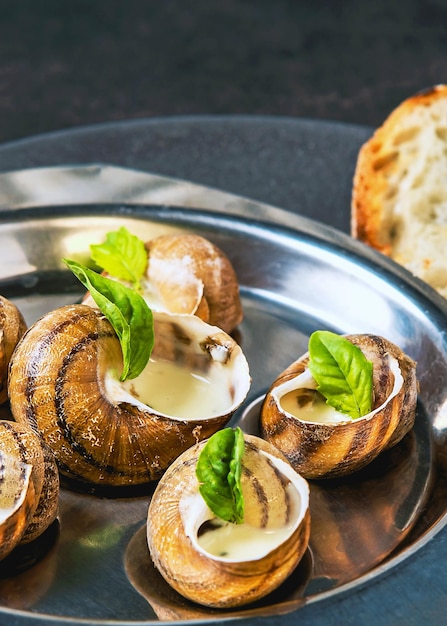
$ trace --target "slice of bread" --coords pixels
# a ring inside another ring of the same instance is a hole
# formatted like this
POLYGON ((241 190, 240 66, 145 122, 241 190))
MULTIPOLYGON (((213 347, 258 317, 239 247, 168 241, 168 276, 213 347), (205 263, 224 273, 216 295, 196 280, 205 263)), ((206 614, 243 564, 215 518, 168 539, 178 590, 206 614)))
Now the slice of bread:
POLYGON ((429 90, 415 95, 401 103, 360 149, 353 181, 351 216, 351 235, 389 256, 436 289, 442 296, 447 297, 447 85, 437 85, 429 90))

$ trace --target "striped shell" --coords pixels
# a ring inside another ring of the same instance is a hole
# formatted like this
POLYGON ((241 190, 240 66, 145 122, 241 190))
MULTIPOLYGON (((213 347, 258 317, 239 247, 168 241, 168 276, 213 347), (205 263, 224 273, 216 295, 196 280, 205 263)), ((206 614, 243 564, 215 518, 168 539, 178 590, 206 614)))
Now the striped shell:
MULTIPOLYGON (((143 296, 152 310, 164 311, 176 314, 186 314, 195 315, 212 325, 216 326, 229 333, 243 320, 243 312, 239 292, 239 284, 233 267, 227 256, 216 246, 206 239, 196 234, 182 233, 181 234, 161 235, 146 243, 148 254, 148 262, 146 274, 142 282, 143 296)), ((91 306, 96 306, 91 296, 88 293, 82 302, 91 306)))
POLYGON ((58 509, 59 479, 57 468, 53 455, 29 427, 6 420, 0 420, 0 560, 7 556, 21 543, 31 542, 43 533, 56 518, 58 509))
MULTIPOLYGON (((198 417, 194 414, 186 419, 156 411, 140 400, 132 389, 139 381, 135 378, 128 389, 121 387, 118 380, 122 367, 122 354, 118 338, 107 320, 97 309, 80 304, 65 306, 51 312, 36 322, 28 331, 16 349, 10 368, 9 389, 11 409, 16 421, 30 424, 39 431, 56 456, 61 473, 76 480, 104 486, 119 486, 143 484, 160 477, 164 470, 181 452, 200 440, 209 436, 226 423, 247 394, 250 384, 248 365, 241 349, 231 337, 194 316, 178 316, 161 313, 154 314, 155 344, 152 355, 155 360, 165 359, 205 375, 210 371, 215 372, 228 387, 229 402, 220 413, 198 417)), ((151 359, 145 371, 153 365, 151 359)))
POLYGON ((8 401, 7 384, 8 368, 10 359, 15 346, 23 335, 26 329, 26 323, 21 313, 13 303, 4 297, 0 295, 0 405, 8 401))
POLYGON ((258 528, 273 530, 288 525, 288 529, 277 546, 267 548, 263 545, 257 554, 236 559, 214 556, 200 546, 197 537, 200 527, 214 517, 200 496, 195 471, 196 463, 204 442, 197 444, 183 454, 173 463, 159 482, 149 505, 147 524, 148 547, 154 564, 164 578, 178 593, 199 604, 219 608, 242 606, 260 599, 278 587, 295 569, 307 549, 310 531, 309 490, 307 482, 297 474, 275 448, 261 439, 250 435, 245 435, 245 449, 242 461, 242 487, 245 511, 244 520, 255 533, 258 528), (294 505, 290 489, 294 490, 296 500, 294 505))
POLYGON ((302 389, 300 375, 307 371, 308 353, 292 364, 277 378, 268 392, 261 409, 260 421, 262 436, 278 448, 286 457, 296 470, 308 479, 337 477, 351 473, 367 465, 384 450, 398 443, 412 429, 415 419, 417 396, 416 363, 395 345, 382 337, 366 334, 346 335, 349 341, 360 348, 373 365, 374 411, 365 416, 353 420, 348 417, 345 421, 319 423, 302 420, 283 409, 281 400, 285 393, 295 387, 298 392, 302 389), (400 369, 401 378, 399 383, 392 370, 393 359, 400 369))

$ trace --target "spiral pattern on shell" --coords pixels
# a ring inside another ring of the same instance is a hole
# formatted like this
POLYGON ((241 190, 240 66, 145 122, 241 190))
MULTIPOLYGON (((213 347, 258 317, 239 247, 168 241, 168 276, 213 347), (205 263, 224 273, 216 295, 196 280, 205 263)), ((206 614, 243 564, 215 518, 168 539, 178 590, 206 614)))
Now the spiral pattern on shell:
POLYGON ((377 413, 361 418, 335 423, 320 423, 306 422, 284 411, 275 397, 275 391, 282 384, 300 375, 307 368, 308 354, 302 356, 279 375, 267 393, 261 410, 260 423, 262 435, 282 452, 296 470, 308 479, 338 477, 355 471, 367 465, 384 450, 398 443, 413 426, 416 413, 417 392, 416 363, 396 345, 380 336, 368 334, 355 334, 345 336, 349 341, 358 346, 373 364, 374 409, 383 406, 377 413), (390 368, 389 356, 397 360, 404 382, 395 397, 390 396, 394 383, 394 375, 390 368))
POLYGON ((56 518, 58 509, 59 477, 55 460, 53 455, 37 435, 29 427, 6 420, 0 420, 0 560, 9 555, 18 544, 31 542, 43 533, 56 518))
POLYGON ((203 237, 190 233, 162 235, 146 243, 148 254, 148 262, 147 275, 148 283, 157 290, 165 310, 175 313, 195 314, 208 323, 216 326, 229 333, 242 321, 243 315, 242 305, 240 300, 238 279, 229 258, 215 245, 203 237))
MULTIPOLYGON (((148 256, 147 268, 141 283, 141 294, 152 310, 177 314, 194 315, 211 325, 216 326, 228 333, 232 332, 243 319, 243 310, 240 296, 238 279, 231 261, 223 251, 204 237, 190 233, 179 233, 159 236, 145 243, 148 256)), ((83 298, 83 304, 96 307, 93 297, 88 291, 83 298)), ((120 280, 103 271, 105 276, 126 284, 125 280, 120 280)))
POLYGON ((282 455, 271 445, 257 437, 244 435, 245 449, 242 461, 242 487, 245 510, 244 522, 249 523, 252 528, 274 528, 290 522, 292 516, 297 515, 291 530, 280 544, 256 558, 231 560, 217 558, 198 548, 195 538, 201 519, 188 518, 184 511, 184 502, 196 496, 199 489, 194 467, 205 442, 199 443, 181 455, 170 467, 160 481, 151 500, 148 512, 147 525, 148 545, 153 562, 166 581, 178 592, 188 599, 203 605, 221 608, 241 606, 260 599, 278 587, 296 567, 307 549, 310 531, 310 519, 307 482, 293 471, 282 455), (287 487, 291 482, 299 495, 298 511, 294 512, 287 487), (282 469, 285 465, 288 470, 287 476, 282 469))
POLYGON ((15 304, 3 296, 0 296, 0 404, 7 402, 8 398, 7 383, 9 362, 14 349, 26 330, 27 326, 22 314, 15 304))
POLYGON ((245 358, 240 348, 228 335, 192 316, 154 315, 156 340, 153 355, 163 352, 166 359, 183 359, 185 363, 200 361, 213 365, 213 349, 225 353, 228 367, 242 367, 242 371, 237 370, 230 391, 233 402, 226 411, 206 419, 181 419, 156 412, 128 394, 124 398, 117 398, 109 393, 105 379, 110 372, 118 379, 122 369, 122 353, 118 339, 109 322, 97 309, 84 305, 68 305, 49 313, 32 325, 16 349, 10 368, 9 390, 12 413, 16 421, 29 424, 40 433, 55 455, 62 475, 81 481, 106 486, 119 486, 143 484, 159 478, 168 465, 184 450, 198 441, 211 435, 227 422, 248 391, 250 378, 245 358), (188 323, 199 327, 204 337, 195 337, 193 331, 188 330, 188 323))

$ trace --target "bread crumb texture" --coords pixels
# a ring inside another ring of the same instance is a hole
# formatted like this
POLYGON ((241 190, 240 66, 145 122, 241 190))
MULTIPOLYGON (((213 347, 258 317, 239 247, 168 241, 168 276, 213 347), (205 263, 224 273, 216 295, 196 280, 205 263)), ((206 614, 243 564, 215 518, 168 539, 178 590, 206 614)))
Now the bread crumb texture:
POLYGON ((447 254, 445 249, 447 242, 447 85, 437 85, 431 89, 413 96, 400 104, 362 147, 359 153, 353 183, 351 221, 351 235, 389 256, 436 289, 442 296, 447 297, 447 254))

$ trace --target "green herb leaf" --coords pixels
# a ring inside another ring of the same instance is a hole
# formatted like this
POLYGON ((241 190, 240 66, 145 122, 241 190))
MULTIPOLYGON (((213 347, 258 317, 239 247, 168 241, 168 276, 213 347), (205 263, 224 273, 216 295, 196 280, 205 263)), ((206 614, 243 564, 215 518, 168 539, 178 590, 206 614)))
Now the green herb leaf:
POLYGON ((241 485, 242 459, 244 448, 244 436, 242 430, 238 427, 234 429, 229 427, 219 431, 211 436, 200 453, 196 467, 196 475, 200 484, 199 489, 202 496, 208 506, 215 515, 221 519, 229 522, 238 524, 243 522, 244 514, 244 503, 241 485))
POLYGON ((370 412, 372 408, 372 397, 373 383, 372 378, 373 366, 360 349, 345 338, 329 331, 315 331, 309 339, 309 352, 310 358, 308 366, 311 373, 317 383, 317 389, 325 398, 327 403, 339 411, 346 414, 355 419, 370 412))
POLYGON ((121 227, 118 231, 108 232, 106 235, 106 241, 101 244, 92 244, 90 247, 92 259, 96 264, 112 276, 129 282, 133 285, 135 289, 140 290, 140 283, 146 269, 148 260, 147 252, 143 241, 136 236, 130 233, 125 227, 121 227))
POLYGON ((118 282, 100 275, 75 261, 65 259, 64 261, 73 273, 88 290, 101 311, 111 323, 119 339, 123 355, 123 371, 120 378, 122 380, 136 378, 147 364, 154 345, 154 333, 152 312, 142 297, 135 291, 118 282))

